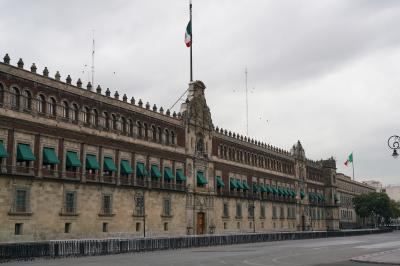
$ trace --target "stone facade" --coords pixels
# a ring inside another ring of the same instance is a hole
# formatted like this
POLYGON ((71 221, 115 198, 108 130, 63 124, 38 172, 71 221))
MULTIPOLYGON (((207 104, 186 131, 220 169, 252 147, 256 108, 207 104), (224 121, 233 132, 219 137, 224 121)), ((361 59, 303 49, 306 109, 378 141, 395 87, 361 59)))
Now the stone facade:
POLYGON ((168 110, 124 96, 120 99, 118 92, 112 95, 108 88, 103 95, 100 85, 95 90, 90 83, 84 89, 80 80, 73 86, 69 75, 63 83, 58 74, 55 79, 49 77, 47 68, 40 76, 34 66, 30 71, 10 65, 8 57, 0 65, 0 144, 6 154, 0 152, 0 224, 0 241, 19 241, 76 238, 130 237, 280 231, 339 229, 338 185, 336 180, 336 164, 333 158, 316 162, 307 159, 300 140, 287 151, 214 126, 205 96, 205 85, 200 80, 189 84, 188 96, 179 113, 168 110))
POLYGON ((375 189, 375 188, 362 182, 358 182, 351 179, 352 178, 341 173, 337 173, 336 177, 337 179, 337 199, 339 207, 340 228, 344 229, 357 228, 361 226, 362 222, 356 214, 353 203, 353 198, 358 195, 377 191, 375 189))

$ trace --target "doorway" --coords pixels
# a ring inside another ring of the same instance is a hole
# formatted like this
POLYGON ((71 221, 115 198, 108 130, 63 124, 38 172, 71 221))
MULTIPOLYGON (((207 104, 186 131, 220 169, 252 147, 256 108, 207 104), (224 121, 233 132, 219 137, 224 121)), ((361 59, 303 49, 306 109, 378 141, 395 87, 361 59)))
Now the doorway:
POLYGON ((204 212, 198 212, 197 215, 197 234, 200 235, 204 234, 205 228, 205 216, 204 212))

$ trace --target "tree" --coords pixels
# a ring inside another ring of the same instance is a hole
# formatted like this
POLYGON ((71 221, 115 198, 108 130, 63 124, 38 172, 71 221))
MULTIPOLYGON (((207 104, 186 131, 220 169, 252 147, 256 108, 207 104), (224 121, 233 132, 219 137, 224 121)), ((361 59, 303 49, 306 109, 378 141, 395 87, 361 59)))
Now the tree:
POLYGON ((390 199, 386 193, 382 192, 371 192, 371 193, 359 195, 353 198, 353 202, 355 210, 358 216, 365 218, 371 217, 372 218, 379 223, 384 222, 389 224, 390 218, 396 218, 400 216, 400 209, 398 204, 394 201, 390 199))

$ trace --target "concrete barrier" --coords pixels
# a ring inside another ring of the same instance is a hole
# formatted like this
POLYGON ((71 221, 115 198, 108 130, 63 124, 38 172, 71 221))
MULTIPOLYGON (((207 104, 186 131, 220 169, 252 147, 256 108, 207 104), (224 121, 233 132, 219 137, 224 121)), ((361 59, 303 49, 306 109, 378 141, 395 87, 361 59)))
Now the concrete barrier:
POLYGON ((284 232, 264 233, 225 235, 184 236, 176 237, 143 238, 131 239, 111 238, 113 239, 90 239, 68 240, 57 240, 38 242, 4 243, 0 244, 0 262, 12 260, 23 260, 41 257, 46 257, 50 258, 74 256, 88 256, 114 254, 132 252, 140 252, 162 250, 188 248, 210 246, 240 244, 262 242, 307 239, 333 237, 353 236, 358 235, 383 233, 393 231, 390 229, 364 229, 361 230, 323 231, 301 232, 284 232))

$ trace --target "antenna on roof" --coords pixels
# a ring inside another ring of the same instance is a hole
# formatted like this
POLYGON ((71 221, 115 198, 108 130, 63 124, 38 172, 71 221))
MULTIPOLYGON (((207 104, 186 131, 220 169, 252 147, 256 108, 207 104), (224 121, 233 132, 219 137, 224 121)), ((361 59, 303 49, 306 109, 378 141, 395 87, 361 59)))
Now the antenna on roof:
POLYGON ((95 41, 94 34, 95 30, 93 29, 92 31, 93 35, 92 50, 92 63, 91 68, 92 76, 91 78, 92 86, 94 86, 94 68, 95 70, 94 64, 95 48, 95 41))

